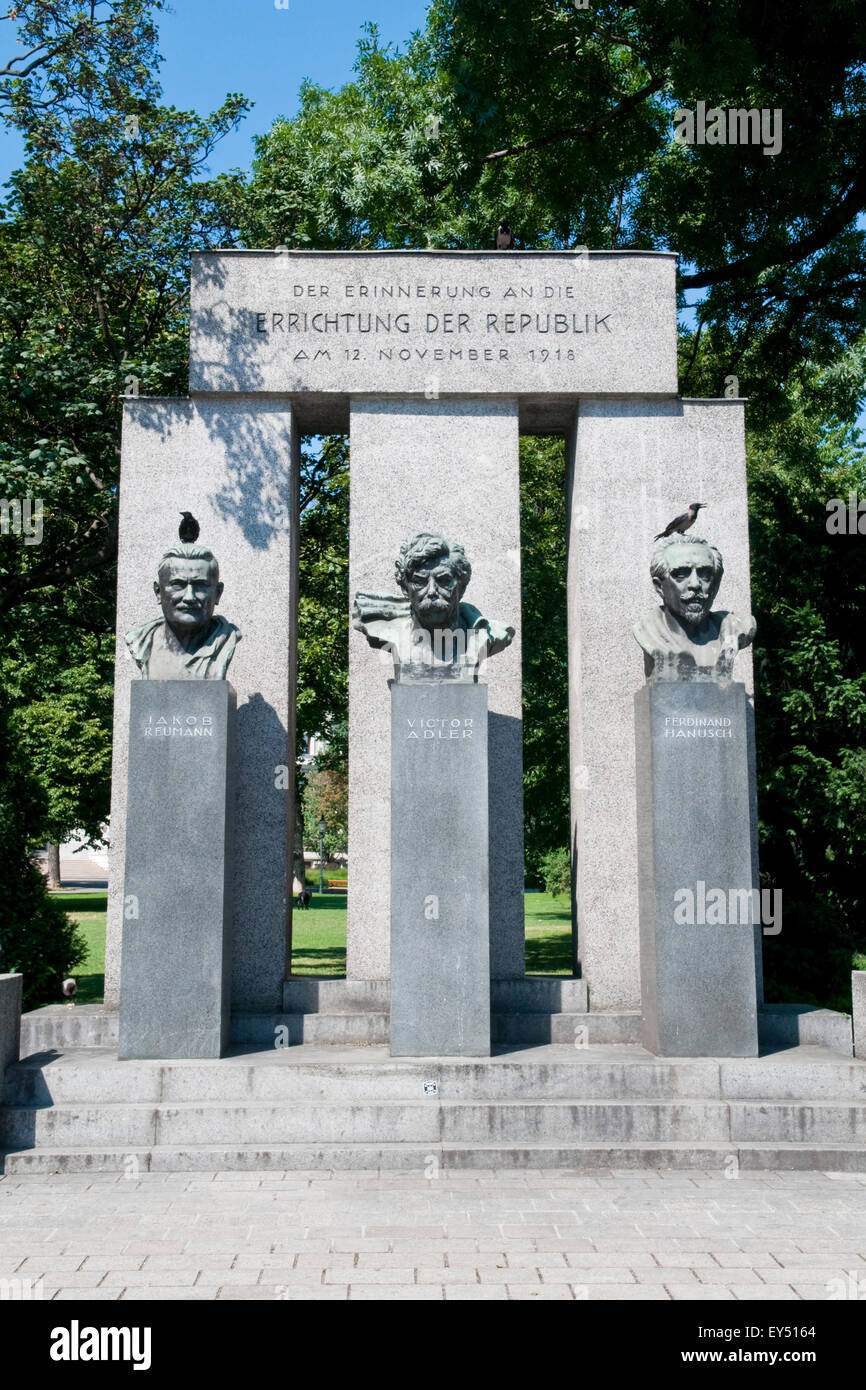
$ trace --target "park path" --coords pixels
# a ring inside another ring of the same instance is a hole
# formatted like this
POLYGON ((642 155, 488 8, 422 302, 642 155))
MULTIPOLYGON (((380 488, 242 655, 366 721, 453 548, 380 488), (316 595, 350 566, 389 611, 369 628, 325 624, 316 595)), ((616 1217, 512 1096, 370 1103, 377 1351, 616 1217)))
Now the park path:
POLYGON ((151 1173, 104 1174, 12 1175, 0 1179, 0 1297, 19 1297, 33 1290, 45 1299, 263 1299, 267 1300, 488 1299, 823 1300, 866 1296, 866 1175, 811 1172, 641 1172, 481 1171, 436 1174, 433 1156, 426 1174, 289 1172, 151 1173))

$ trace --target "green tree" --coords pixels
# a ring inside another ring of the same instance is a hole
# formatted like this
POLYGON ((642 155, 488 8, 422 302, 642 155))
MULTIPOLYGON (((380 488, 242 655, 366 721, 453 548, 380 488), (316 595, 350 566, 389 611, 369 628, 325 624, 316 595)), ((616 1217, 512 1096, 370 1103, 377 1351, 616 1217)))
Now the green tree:
POLYGON ((785 422, 751 433, 749 451, 753 596, 759 629, 756 657, 756 702, 762 883, 782 891, 783 919, 780 936, 764 938, 769 997, 849 1007, 852 953, 866 949, 866 643, 862 619, 866 597, 866 568, 861 535, 827 533, 827 501, 866 495, 866 448, 850 421, 862 386, 866 348, 844 356, 833 368, 787 388, 790 410, 785 422))
POLYGON ((63 978, 86 960, 87 946, 77 927, 48 895, 45 879, 27 852, 35 831, 40 830, 44 814, 43 797, 40 785, 33 776, 8 728, 8 701, 0 691, 0 762, 4 775, 0 783, 0 827, 3 831, 0 867, 0 972, 23 974, 23 1002, 25 1009, 60 1001, 60 989, 63 978))
POLYGON ((73 4, 27 4, 19 9, 25 47, 44 34, 48 55, 32 77, 0 82, 0 108, 27 138, 28 161, 11 179, 0 215, 0 496, 39 499, 44 511, 38 544, 11 533, 0 540, 0 680, 16 701, 9 720, 45 793, 45 822, 32 833, 51 840, 78 824, 93 831, 108 810, 111 667, 120 419, 123 392, 186 393, 189 255, 191 247, 224 244, 232 238, 216 210, 204 165, 216 141, 241 118, 247 104, 234 95, 209 119, 160 105, 154 13, 159 3, 116 0, 83 13, 73 4))

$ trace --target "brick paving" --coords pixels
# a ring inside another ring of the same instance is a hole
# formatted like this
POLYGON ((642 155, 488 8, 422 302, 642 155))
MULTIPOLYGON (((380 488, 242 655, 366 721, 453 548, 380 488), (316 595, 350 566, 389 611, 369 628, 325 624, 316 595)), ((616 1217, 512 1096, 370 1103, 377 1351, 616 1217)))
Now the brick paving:
POLYGON ((802 1172, 721 1173, 666 1171, 571 1174, 566 1171, 473 1171, 428 1177, 418 1173, 231 1172, 124 1175, 13 1175, 0 1178, 0 1299, 26 1296, 31 1289, 44 1299, 516 1300, 827 1300, 831 1295, 866 1298, 866 1175, 802 1172))

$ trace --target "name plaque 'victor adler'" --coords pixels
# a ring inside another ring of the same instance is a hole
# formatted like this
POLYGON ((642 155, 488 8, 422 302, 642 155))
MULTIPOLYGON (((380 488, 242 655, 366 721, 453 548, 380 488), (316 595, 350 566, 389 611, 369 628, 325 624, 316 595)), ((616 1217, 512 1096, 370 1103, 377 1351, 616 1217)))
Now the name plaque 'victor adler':
POLYGON ((599 392, 677 393, 675 321, 668 309, 674 292, 676 258, 666 253, 640 252, 304 252, 272 251, 193 253, 192 264, 190 391, 365 393, 418 394, 433 398, 445 393, 474 392, 520 394, 599 392))

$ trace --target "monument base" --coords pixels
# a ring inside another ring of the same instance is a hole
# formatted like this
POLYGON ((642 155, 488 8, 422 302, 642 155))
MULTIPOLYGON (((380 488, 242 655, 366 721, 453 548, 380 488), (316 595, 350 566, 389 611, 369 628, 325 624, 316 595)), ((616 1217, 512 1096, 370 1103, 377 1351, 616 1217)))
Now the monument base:
POLYGON ((120 1059, 219 1058, 227 1044, 230 1019, 231 924, 233 863, 235 691, 226 680, 134 681, 131 692, 125 872, 118 1055, 120 1059))
POLYGON ((635 701, 642 1010, 643 1045, 660 1056, 731 1057, 758 1055, 758 1041, 755 958, 760 929, 756 867, 753 861, 746 692, 741 683, 651 682, 637 692, 635 701))
POLYGON ((491 1050, 489 947, 487 686, 441 680, 436 683, 392 683, 391 849, 391 926, 390 1051, 393 1056, 488 1056, 491 1050))

